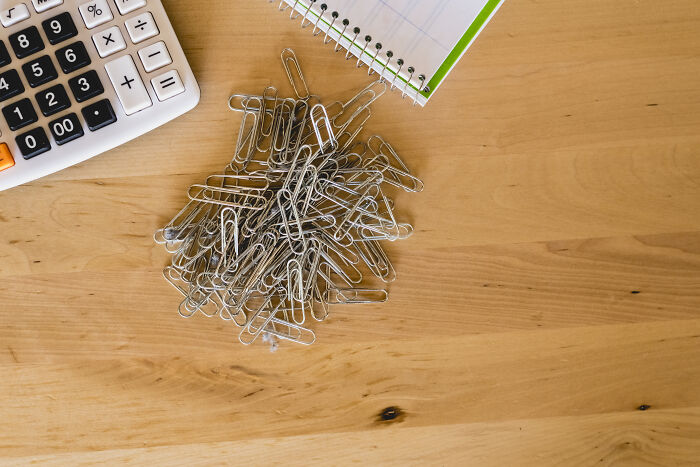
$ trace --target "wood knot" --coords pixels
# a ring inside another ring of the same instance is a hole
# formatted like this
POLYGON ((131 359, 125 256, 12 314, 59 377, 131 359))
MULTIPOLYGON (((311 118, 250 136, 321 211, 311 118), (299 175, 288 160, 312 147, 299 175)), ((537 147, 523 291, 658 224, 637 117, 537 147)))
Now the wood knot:
POLYGON ((646 404, 641 404, 637 409, 641 411, 645 411, 651 408, 651 406, 646 404))
POLYGON ((399 407, 395 406, 391 406, 384 409, 378 414, 377 421, 381 423, 390 422, 396 422, 400 421, 404 419, 406 414, 399 407))

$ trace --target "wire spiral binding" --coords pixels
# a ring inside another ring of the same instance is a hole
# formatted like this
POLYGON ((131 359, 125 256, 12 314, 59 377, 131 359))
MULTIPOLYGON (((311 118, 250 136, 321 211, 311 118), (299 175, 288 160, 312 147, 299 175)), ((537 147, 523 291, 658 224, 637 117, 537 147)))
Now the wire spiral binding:
MULTIPOLYGON (((291 8, 289 17, 292 21, 301 18, 301 27, 305 29, 313 25, 312 35, 317 36, 324 30, 318 24, 323 20, 329 24, 324 34, 324 45, 335 39, 328 34, 338 22, 336 30, 341 32, 334 48, 335 53, 346 47, 339 41, 348 31, 349 44, 346 48, 345 60, 349 60, 352 54, 357 56, 356 67, 360 69, 363 65, 368 67, 368 75, 375 73, 373 66, 378 60, 381 65, 383 59, 382 69, 380 75, 380 81, 390 81, 390 90, 396 88, 402 92, 402 98, 408 96, 414 100, 414 106, 418 101, 419 93, 416 89, 426 92, 431 91, 425 83, 427 77, 423 74, 416 75, 414 66, 407 66, 408 79, 400 76, 406 62, 401 57, 394 61, 396 65, 391 65, 395 54, 390 50, 383 51, 383 44, 379 42, 374 42, 374 53, 371 52, 372 38, 369 34, 364 36, 364 45, 358 39, 362 31, 358 26, 351 27, 350 21, 346 18, 340 20, 341 16, 336 10, 329 13, 327 4, 323 3, 319 7, 320 13, 311 10, 318 0, 308 0, 300 3, 300 0, 280 0, 278 7, 279 11, 285 11, 291 8), (366 53, 370 54, 371 59, 369 64, 363 62, 362 58, 366 53), (299 12, 296 8, 298 4, 307 11, 299 12), (352 52, 353 46, 359 49, 358 53, 352 52), (399 79, 399 84, 395 81, 399 79)), ((268 0, 270 4, 276 0, 268 0)))

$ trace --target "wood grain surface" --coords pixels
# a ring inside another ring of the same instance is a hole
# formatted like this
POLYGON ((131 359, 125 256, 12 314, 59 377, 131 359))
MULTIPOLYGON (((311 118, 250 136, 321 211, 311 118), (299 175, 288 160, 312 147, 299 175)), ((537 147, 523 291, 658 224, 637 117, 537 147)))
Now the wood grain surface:
POLYGON ((388 304, 339 308, 317 330, 318 342, 308 349, 283 344, 274 354, 263 344, 243 348, 226 322, 201 317, 185 320, 177 315, 178 294, 160 277, 168 258, 151 237, 184 203, 188 186, 221 169, 230 159, 239 117, 225 108, 231 92, 259 93, 270 84, 291 93, 278 56, 284 46, 296 49, 312 91, 329 100, 346 99, 371 80, 266 1, 165 1, 202 89, 202 102, 194 111, 139 139, 71 169, 0 195, 0 465, 265 465, 528 465, 700 465, 700 11, 697 0, 613 2, 606 0, 508 0, 427 107, 421 110, 393 93, 377 102, 368 130, 387 138, 426 184, 424 193, 397 196, 400 214, 417 227, 413 238, 386 246, 398 271, 388 304), (390 407, 398 417, 386 422, 380 414, 390 407))

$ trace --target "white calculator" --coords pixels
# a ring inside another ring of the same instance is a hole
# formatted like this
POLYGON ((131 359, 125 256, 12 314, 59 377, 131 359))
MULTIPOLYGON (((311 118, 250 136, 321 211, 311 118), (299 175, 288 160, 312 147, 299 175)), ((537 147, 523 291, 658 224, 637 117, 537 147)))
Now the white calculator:
POLYGON ((0 0, 0 191, 34 180, 86 160, 135 138, 179 116, 195 107, 200 97, 199 87, 160 0, 0 0))

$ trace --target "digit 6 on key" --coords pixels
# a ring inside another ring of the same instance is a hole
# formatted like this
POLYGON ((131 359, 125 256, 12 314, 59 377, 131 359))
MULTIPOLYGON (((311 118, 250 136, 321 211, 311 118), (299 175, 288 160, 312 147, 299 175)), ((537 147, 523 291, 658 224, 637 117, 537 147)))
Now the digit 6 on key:
POLYGON ((56 57, 60 66, 64 73, 70 73, 91 64, 91 60, 85 47, 82 42, 77 42, 56 51, 56 57))

